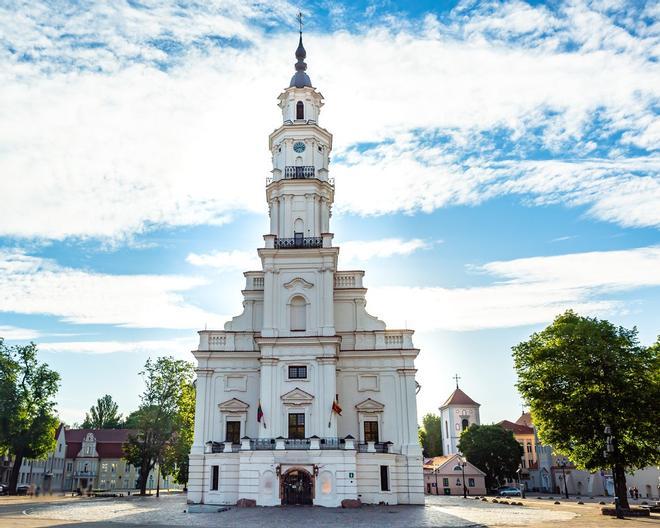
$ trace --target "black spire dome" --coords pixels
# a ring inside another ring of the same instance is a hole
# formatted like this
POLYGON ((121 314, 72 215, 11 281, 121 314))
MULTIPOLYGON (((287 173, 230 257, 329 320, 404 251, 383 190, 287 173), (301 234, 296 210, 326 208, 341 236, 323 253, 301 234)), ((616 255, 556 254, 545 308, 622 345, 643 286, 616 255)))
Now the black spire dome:
POLYGON ((290 87, 295 87, 299 88, 306 87, 312 87, 311 81, 306 72, 307 64, 303 61, 306 57, 306 51, 303 45, 302 36, 302 14, 299 12, 298 18, 300 25, 300 35, 298 48, 296 50, 295 54, 297 61, 295 65, 296 72, 293 76, 290 83, 290 87))

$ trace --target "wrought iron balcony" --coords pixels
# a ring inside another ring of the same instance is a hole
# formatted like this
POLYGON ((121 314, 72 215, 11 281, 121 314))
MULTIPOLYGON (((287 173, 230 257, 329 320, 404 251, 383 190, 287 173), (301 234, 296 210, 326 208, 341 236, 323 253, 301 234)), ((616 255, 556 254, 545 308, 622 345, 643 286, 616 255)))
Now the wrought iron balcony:
POLYGON ((253 451, 296 450, 335 450, 356 449, 361 453, 391 453, 393 444, 389 442, 377 443, 373 442, 357 444, 350 436, 345 438, 331 437, 320 438, 315 436, 308 438, 296 439, 277 437, 279 438, 266 438, 254 439, 246 437, 242 438, 240 444, 211 441, 207 442, 207 453, 224 453, 244 451, 249 450, 253 451))
POLYGON ((296 237, 294 238, 277 238, 274 242, 274 246, 276 249, 299 248, 321 248, 323 243, 322 237, 296 237))
POLYGON ((308 179, 317 177, 316 176, 315 166, 286 166, 284 175, 286 179, 308 179))

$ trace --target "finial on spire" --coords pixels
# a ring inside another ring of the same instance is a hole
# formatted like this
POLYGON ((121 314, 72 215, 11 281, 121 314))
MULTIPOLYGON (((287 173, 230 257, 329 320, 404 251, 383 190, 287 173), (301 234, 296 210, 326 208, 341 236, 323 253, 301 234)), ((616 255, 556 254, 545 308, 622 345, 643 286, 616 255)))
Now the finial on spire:
POLYGON ((459 388, 459 384, 458 381, 462 378, 456 374, 455 375, 453 378, 454 379, 456 383, 456 387, 457 389, 459 388))
POLYGON ((306 57, 306 51, 303 45, 302 37, 303 23, 303 17, 302 12, 299 12, 296 17, 299 24, 299 44, 295 54, 297 61, 295 65, 296 72, 292 78, 290 83, 290 87, 295 87, 299 88, 312 86, 310 78, 305 72, 307 68, 307 64, 303 61, 306 57))

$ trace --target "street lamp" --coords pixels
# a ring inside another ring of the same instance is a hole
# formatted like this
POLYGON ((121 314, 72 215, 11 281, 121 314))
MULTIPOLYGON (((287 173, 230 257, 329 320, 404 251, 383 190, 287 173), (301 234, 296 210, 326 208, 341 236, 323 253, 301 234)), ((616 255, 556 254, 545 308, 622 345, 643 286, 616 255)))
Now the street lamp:
POLYGON ((616 517, 620 519, 624 518, 621 510, 617 488, 617 486, 615 456, 615 441, 612 429, 609 425, 605 425, 604 432, 606 436, 606 449, 603 454, 606 460, 611 459, 612 461, 612 476, 614 491, 614 498, 616 517))
POLYGON ((467 498, 467 489, 465 481, 465 469, 466 463, 465 459, 459 457, 459 465, 461 468, 462 473, 463 495, 463 499, 467 498))
POLYGON ((569 497, 567 486, 566 478, 565 469, 567 465, 567 459, 564 457, 557 460, 557 461, 559 465, 562 469, 562 477, 564 482, 565 494, 565 498, 568 499, 569 497))

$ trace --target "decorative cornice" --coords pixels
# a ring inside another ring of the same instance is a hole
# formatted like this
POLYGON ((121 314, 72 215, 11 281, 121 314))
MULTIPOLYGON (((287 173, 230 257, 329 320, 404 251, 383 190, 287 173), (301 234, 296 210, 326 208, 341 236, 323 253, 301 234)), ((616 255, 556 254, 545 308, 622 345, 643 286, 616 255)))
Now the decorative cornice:
POLYGON ((300 277, 296 277, 291 280, 283 285, 284 287, 288 289, 292 289, 294 287, 299 284, 304 288, 308 289, 313 287, 314 285, 311 283, 300 277))

